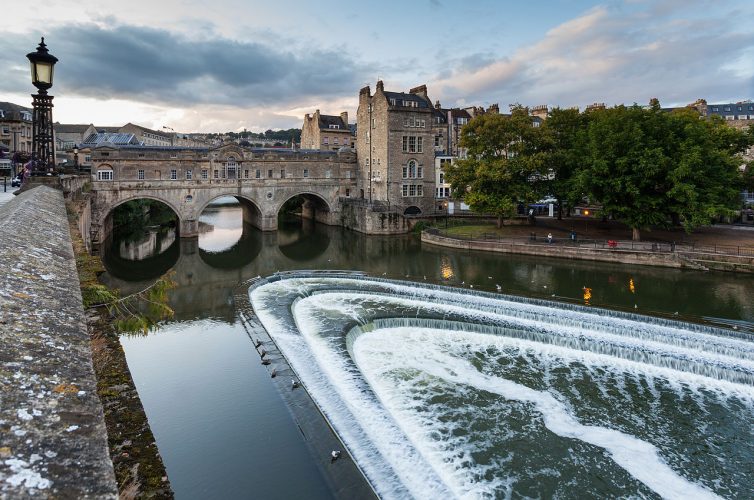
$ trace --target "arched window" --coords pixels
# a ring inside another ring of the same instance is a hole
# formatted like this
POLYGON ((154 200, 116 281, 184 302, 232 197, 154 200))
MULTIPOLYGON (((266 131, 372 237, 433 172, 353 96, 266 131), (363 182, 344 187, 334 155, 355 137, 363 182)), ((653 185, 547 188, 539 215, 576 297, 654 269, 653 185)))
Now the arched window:
POLYGON ((416 160, 409 160, 403 168, 402 176, 405 180, 405 178, 423 178, 423 170, 422 166, 418 164, 416 160))

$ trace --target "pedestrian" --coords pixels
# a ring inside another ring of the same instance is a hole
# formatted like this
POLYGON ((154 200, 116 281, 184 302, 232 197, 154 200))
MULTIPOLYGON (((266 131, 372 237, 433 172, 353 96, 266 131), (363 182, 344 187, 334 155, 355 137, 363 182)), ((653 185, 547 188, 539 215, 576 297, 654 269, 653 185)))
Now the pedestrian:
POLYGON ((553 239, 552 234, 553 233, 548 233, 547 238, 548 239, 548 243, 550 243, 551 244, 553 239))

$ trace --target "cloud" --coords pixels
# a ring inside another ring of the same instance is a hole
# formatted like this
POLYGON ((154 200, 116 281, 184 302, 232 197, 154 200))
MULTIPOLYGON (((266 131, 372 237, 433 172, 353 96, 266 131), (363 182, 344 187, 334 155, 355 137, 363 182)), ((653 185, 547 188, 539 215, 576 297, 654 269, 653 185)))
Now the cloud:
POLYGON ((715 100, 751 98, 754 93, 754 68, 743 63, 754 50, 754 31, 736 29, 726 12, 695 18, 686 16, 685 2, 668 0, 657 3, 626 4, 620 8, 596 7, 578 17, 553 28, 538 42, 519 49, 509 56, 485 62, 485 54, 467 60, 471 64, 460 65, 451 75, 433 84, 446 102, 498 101, 503 105, 517 101, 532 104, 548 103, 564 106, 601 101, 611 104, 619 103, 646 102, 652 97, 657 97, 665 104, 682 104, 700 97, 715 100), (482 62, 475 68, 474 62, 482 62))
MULTIPOLYGON (((289 46, 250 40, 241 41, 218 37, 194 39, 165 30, 117 23, 110 18, 110 27, 106 22, 60 25, 49 30, 46 37, 50 50, 61 60, 56 67, 55 92, 87 97, 127 99, 155 104, 172 104, 184 106, 198 104, 239 105, 243 106, 290 102, 313 96, 325 97, 353 93, 359 86, 360 66, 342 50, 289 46)), ((28 35, 6 34, 0 42, 0 67, 8 68, 0 82, 0 92, 16 92, 30 87, 24 54, 30 51, 33 43, 28 35)))

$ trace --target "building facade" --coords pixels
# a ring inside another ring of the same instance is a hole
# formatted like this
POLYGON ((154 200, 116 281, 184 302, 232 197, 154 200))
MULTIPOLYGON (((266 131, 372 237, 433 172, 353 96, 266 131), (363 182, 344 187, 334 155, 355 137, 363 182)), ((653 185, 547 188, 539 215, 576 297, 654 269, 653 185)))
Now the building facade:
POLYGON ((301 149, 306 150, 336 151, 344 147, 351 149, 354 147, 354 138, 348 123, 348 112, 343 112, 338 116, 321 114, 319 109, 312 115, 306 114, 303 122, 301 136, 301 149))
POLYGON ((361 89, 357 114, 357 156, 359 164, 358 196, 367 200, 384 204, 406 215, 419 215, 434 210, 435 183, 434 178, 434 146, 433 107, 427 93, 426 84, 413 88, 408 93, 385 91, 383 82, 378 80, 374 95, 368 86, 361 89))
POLYGON ((33 131, 32 124, 32 109, 8 102, 0 102, 0 143, 12 154, 17 152, 26 153, 32 153, 32 148, 33 131))

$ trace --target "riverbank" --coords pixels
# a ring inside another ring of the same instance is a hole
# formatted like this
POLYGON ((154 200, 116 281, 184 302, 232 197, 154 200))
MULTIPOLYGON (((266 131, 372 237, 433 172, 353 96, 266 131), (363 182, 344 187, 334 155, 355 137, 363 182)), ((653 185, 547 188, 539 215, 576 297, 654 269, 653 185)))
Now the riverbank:
MULTIPOLYGON (((118 336, 110 323, 104 308, 86 310, 92 354, 92 359, 97 382, 97 392, 103 407, 110 454, 114 469, 120 498, 174 498, 165 468, 133 380, 118 336)), ((91 295, 93 290, 101 286, 96 277, 105 270, 99 257, 89 255, 77 227, 78 202, 69 201, 67 205, 69 220, 69 228, 73 244, 82 295, 86 297, 91 295)))
POLYGON ((702 270, 713 270, 754 273, 754 247, 729 246, 725 245, 706 246, 685 244, 648 242, 636 242, 622 240, 578 240, 574 241, 561 237, 544 238, 532 232, 528 238, 514 238, 492 237, 485 233, 483 239, 453 237, 436 229, 422 231, 421 241, 428 244, 451 248, 513 254, 518 254, 579 260, 702 270))

